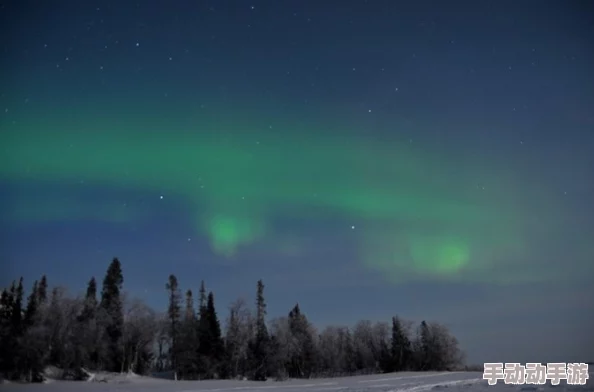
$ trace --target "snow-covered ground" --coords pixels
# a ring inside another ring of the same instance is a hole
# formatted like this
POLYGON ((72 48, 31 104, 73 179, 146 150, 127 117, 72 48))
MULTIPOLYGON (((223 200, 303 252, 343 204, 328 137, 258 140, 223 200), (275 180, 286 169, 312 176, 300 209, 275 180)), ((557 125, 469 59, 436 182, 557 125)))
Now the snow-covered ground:
POLYGON ((272 392, 334 392, 385 392, 389 391, 406 392, 496 392, 500 391, 519 392, 545 391, 550 392, 577 391, 594 391, 594 374, 590 371, 590 378, 585 386, 566 385, 563 381, 559 386, 545 385, 505 385, 501 383, 491 387, 482 378, 482 372, 459 372, 443 373, 423 372, 421 373, 398 373, 366 376, 311 380, 293 380, 281 382, 270 381, 259 382, 223 380, 203 381, 169 381, 137 376, 116 376, 106 383, 88 382, 53 382, 48 384, 28 385, 20 385, 12 384, 0 385, 0 391, 18 391, 23 392, 36 391, 59 392, 81 391, 114 392, 272 392))

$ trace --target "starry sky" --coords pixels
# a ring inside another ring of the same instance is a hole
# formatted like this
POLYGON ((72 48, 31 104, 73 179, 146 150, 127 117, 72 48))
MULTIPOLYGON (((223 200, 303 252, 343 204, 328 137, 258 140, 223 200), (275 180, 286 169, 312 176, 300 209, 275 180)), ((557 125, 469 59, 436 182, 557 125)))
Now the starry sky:
POLYGON ((0 282, 3 286, 22 274, 29 284, 45 272, 51 282, 81 292, 92 274, 101 279, 113 256, 122 260, 126 291, 162 310, 166 305, 165 281, 170 273, 178 275, 181 287, 197 290, 202 278, 214 292, 222 319, 229 303, 242 296, 252 303, 257 279, 264 279, 270 317, 284 315, 296 301, 318 327, 364 319, 388 321, 394 314, 417 321, 422 319, 442 321, 459 337, 470 362, 592 361, 594 299, 594 153, 594 8, 589 1, 491 1, 291 0, 47 1, 15 0, 0 5, 0 282))

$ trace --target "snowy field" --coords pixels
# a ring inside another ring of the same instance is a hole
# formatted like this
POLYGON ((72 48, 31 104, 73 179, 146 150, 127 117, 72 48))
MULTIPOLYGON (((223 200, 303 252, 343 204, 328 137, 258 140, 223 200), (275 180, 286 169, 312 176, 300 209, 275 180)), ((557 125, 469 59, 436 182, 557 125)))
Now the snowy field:
POLYGON ((0 391, 17 391, 24 392, 35 391, 58 392, 82 391, 113 392, 229 392, 320 392, 324 391, 355 392, 385 392, 389 391, 408 392, 422 392, 426 391, 451 392, 546 391, 554 392, 573 391, 594 391, 594 375, 591 370, 589 382, 583 386, 566 385, 563 381, 559 386, 545 385, 505 385, 501 383, 491 387, 482 378, 482 372, 465 372, 435 373, 431 372, 401 373, 313 380, 298 380, 279 382, 274 381, 260 382, 223 380, 203 381, 169 381, 137 376, 117 376, 106 383, 86 382, 54 382, 46 384, 20 385, 12 384, 0 385, 0 391))

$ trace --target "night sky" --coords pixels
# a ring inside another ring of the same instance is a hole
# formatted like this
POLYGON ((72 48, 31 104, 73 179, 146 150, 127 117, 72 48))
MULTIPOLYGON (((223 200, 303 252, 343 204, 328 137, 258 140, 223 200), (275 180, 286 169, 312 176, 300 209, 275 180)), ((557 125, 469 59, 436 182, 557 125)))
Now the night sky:
POLYGON ((594 308, 594 8, 589 1, 446 1, 346 0, 46 1, 14 0, 0 5, 0 285, 24 275, 27 288, 42 274, 78 294, 92 275, 101 280, 113 256, 122 260, 126 291, 159 309, 166 309, 166 278, 173 272, 183 288, 197 290, 202 279, 215 292, 220 318, 225 319, 229 303, 242 296, 253 304, 257 279, 264 279, 270 318, 285 315, 296 302, 318 327, 364 319, 389 321, 392 315, 445 322, 459 339, 471 362, 592 361, 594 308))

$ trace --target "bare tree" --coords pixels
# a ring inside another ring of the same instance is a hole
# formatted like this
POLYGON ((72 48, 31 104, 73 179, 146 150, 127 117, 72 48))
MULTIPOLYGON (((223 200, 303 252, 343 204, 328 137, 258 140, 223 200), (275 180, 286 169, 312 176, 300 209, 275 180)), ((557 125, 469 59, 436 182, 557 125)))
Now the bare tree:
POLYGON ((244 299, 237 299, 229 308, 229 315, 226 322, 226 334, 225 342, 228 358, 230 365, 230 373, 232 377, 245 376, 248 356, 248 344, 250 339, 254 333, 254 319, 251 310, 248 308, 247 303, 244 299))
POLYGON ((161 314, 156 316, 156 341, 155 348, 156 352, 155 363, 155 369, 160 372, 162 372, 167 369, 171 366, 168 353, 170 349, 170 341, 169 332, 170 328, 167 314, 161 314))
POLYGON ((388 323, 382 321, 373 324, 371 334, 371 340, 370 344, 375 364, 374 372, 378 372, 387 371, 389 368, 391 363, 390 352, 390 327, 388 323))
POLYGON ((429 324, 430 336, 430 347, 433 364, 433 367, 439 370, 454 370, 462 367, 464 358, 462 351, 460 350, 458 340, 453 336, 445 325, 436 322, 432 322, 429 324))
POLYGON ((71 379, 80 379, 82 376, 80 372, 83 365, 84 352, 85 348, 77 342, 78 322, 78 316, 82 311, 84 302, 82 298, 78 297, 72 298, 67 296, 67 290, 60 286, 53 288, 47 313, 44 317, 49 339, 49 361, 63 370, 62 378, 71 379))
POLYGON ((371 321, 367 320, 361 320, 355 324, 353 331, 353 342, 355 353, 356 364, 357 370, 364 374, 371 373, 375 368, 375 360, 372 347, 373 339, 373 327, 371 321))
POLYGON ((270 333, 274 340, 274 355, 271 359, 271 363, 276 370, 276 378, 279 380, 283 380, 288 377, 287 366, 294 352, 295 348, 294 339, 291 333, 288 317, 278 317, 270 321, 270 333))
POLYGON ((319 367, 322 376, 336 376, 342 372, 342 363, 344 360, 344 353, 340 345, 340 335, 339 337, 340 327, 332 326, 328 326, 323 329, 318 338, 318 344, 320 356, 319 367))
POLYGON ((126 303, 123 343, 123 349, 124 357, 122 362, 125 364, 125 370, 130 372, 143 373, 146 371, 153 358, 152 348, 155 342, 158 329, 156 312, 139 299, 133 299, 126 303))

